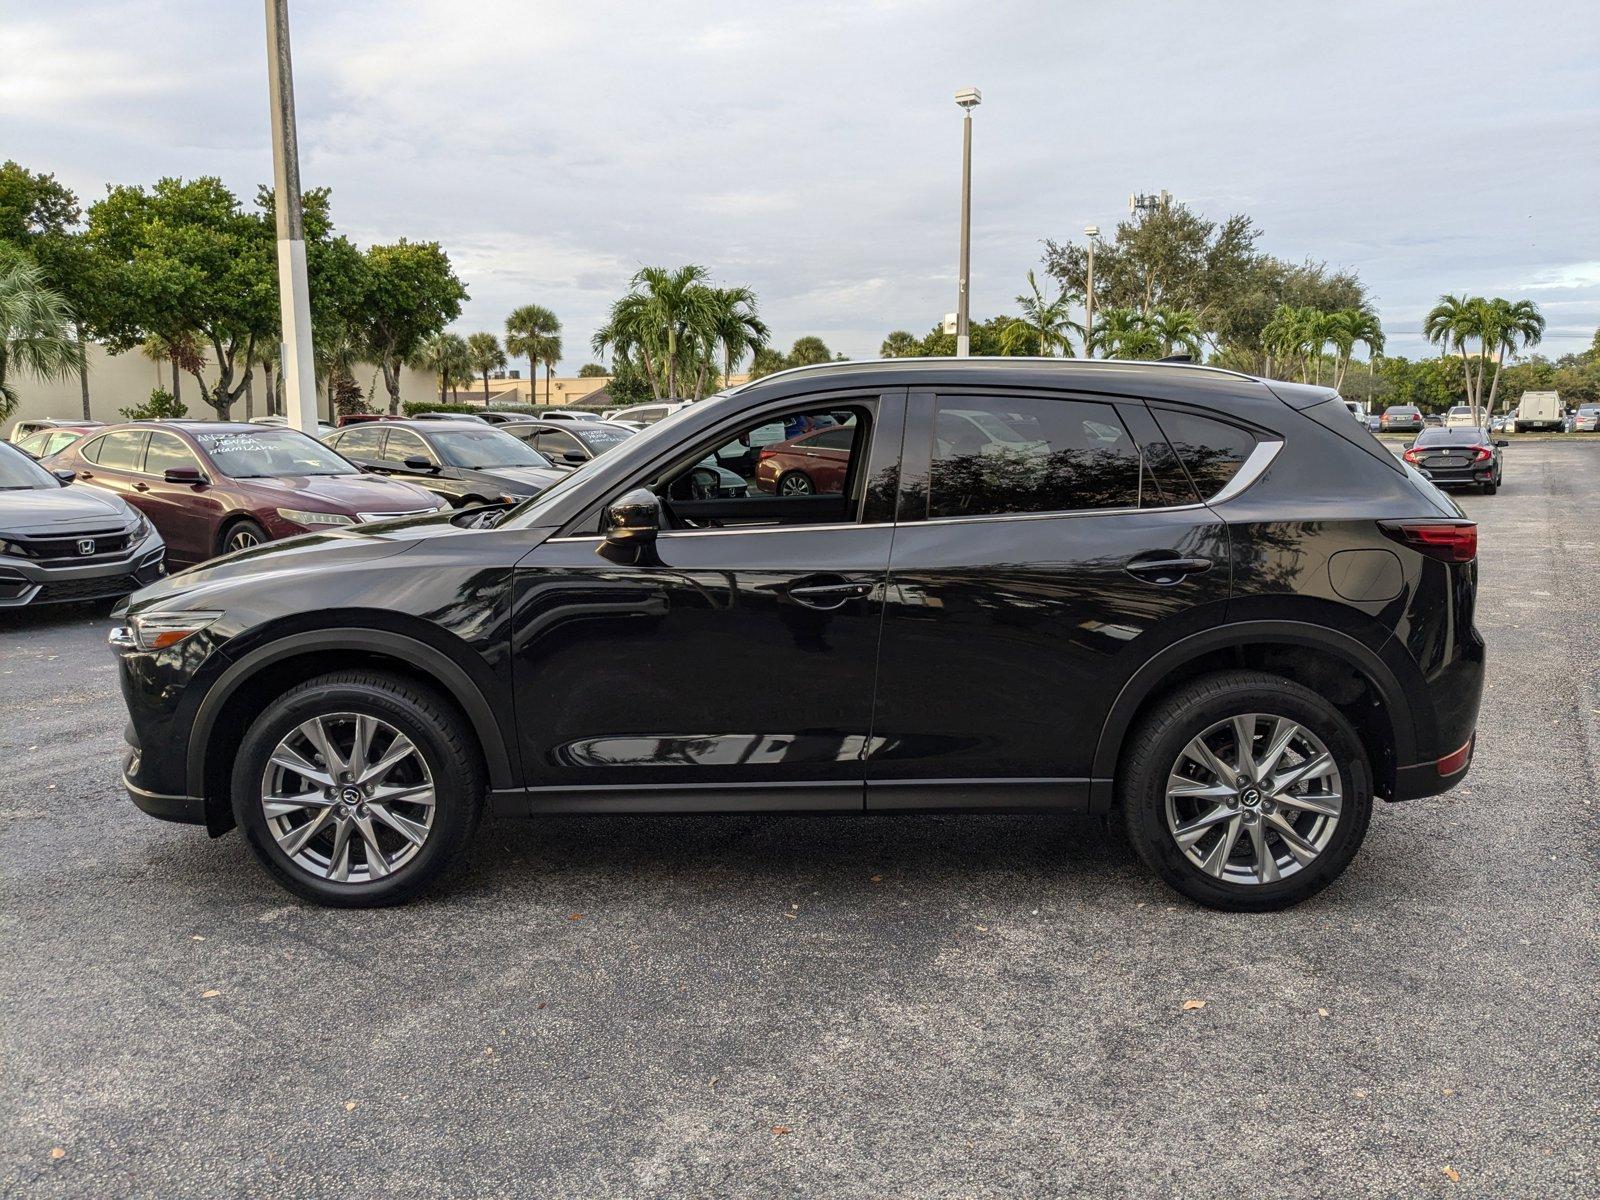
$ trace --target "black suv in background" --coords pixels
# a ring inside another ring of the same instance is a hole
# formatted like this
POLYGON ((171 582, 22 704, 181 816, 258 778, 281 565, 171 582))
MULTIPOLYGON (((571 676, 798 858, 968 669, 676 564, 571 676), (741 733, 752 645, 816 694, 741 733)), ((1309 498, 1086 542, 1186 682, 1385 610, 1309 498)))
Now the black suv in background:
POLYGON ((523 442, 476 418, 444 414, 435 419, 365 422, 340 428, 323 436, 323 442, 363 468, 423 487, 458 508, 508 498, 522 499, 535 495, 564 475, 551 462, 523 442))
POLYGON ((72 483, 73 471, 50 472, 17 447, 0 441, 0 609, 121 597, 161 577, 165 570, 165 545, 160 535, 142 515, 119 498, 72 483))
POLYGON ((1262 911, 1302 901, 1339 876, 1362 842, 1376 797, 1396 801, 1448 790, 1468 769, 1483 678, 1484 646, 1474 627, 1476 528, 1450 500, 1353 422, 1336 392, 1192 366, 1055 360, 903 360, 784 371, 705 402, 613 449, 518 508, 381 522, 278 542, 141 591, 113 636, 132 720, 124 783, 141 809, 222 833, 238 824, 262 862, 293 892, 329 905, 376 905, 408 898, 461 856, 482 813, 990 810, 1119 811, 1142 858, 1177 890, 1216 908, 1262 911), (710 461, 757 472, 764 449, 815 426, 849 430, 846 472, 837 491, 728 495, 710 461))

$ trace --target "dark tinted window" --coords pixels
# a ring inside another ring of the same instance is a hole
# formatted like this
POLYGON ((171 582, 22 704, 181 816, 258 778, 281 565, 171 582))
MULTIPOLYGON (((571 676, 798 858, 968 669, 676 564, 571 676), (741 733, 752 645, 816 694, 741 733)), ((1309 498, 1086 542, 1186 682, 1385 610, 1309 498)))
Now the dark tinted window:
POLYGON ((1458 428, 1453 429, 1445 428, 1426 429, 1418 434, 1414 444, 1421 446, 1445 444, 1462 445, 1474 445, 1484 442, 1484 434, 1482 430, 1474 428, 1458 428))
POLYGON ((385 431, 380 427, 368 426, 347 430, 331 443, 341 455, 367 459, 377 459, 380 455, 385 431))
POLYGON ((1036 398, 949 396, 939 398, 935 421, 929 508, 931 518, 1137 507, 1142 465, 1135 444, 1112 406, 1098 403, 1036 398))
POLYGON ((29 490, 59 487, 59 481, 20 451, 8 446, 0 446, 0 490, 29 490))
POLYGON ((94 461, 102 467, 133 472, 139 470, 147 435, 144 431, 127 431, 108 434, 101 439, 98 456, 94 461))
POLYGON ((181 467, 199 468, 200 464, 188 447, 174 434, 154 431, 150 436, 143 469, 146 474, 161 476, 170 468, 181 467))
POLYGON ((581 452, 582 448, 572 436, 558 431, 548 430, 541 432, 530 440, 534 448, 547 457, 557 459, 569 452, 581 452))
POLYGON ((813 447, 849 451, 853 443, 854 431, 847 427, 830 429, 806 439, 803 444, 808 447, 813 447))
POLYGON ((1155 409, 1154 415, 1189 474, 1201 498, 1212 497, 1232 479, 1254 448, 1256 439, 1247 431, 1225 422, 1195 414, 1166 409, 1155 409))
POLYGON ((437 428, 429 429, 429 440, 436 451, 450 466, 466 469, 524 466, 547 467, 550 463, 529 445, 494 427, 476 423, 440 421, 437 428))

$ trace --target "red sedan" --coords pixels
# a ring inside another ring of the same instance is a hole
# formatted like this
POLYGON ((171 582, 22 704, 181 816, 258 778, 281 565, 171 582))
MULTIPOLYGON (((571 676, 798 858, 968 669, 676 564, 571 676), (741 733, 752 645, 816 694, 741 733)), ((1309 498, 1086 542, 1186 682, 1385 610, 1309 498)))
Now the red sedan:
POLYGON ((759 451, 756 468, 756 486, 759 491, 783 496, 842 493, 846 480, 856 431, 854 425, 832 425, 765 447, 759 451))
POLYGON ((79 482, 114 493, 145 514, 166 540, 170 564, 190 566, 221 554, 289 536, 377 519, 439 511, 441 503, 427 491, 409 484, 366 473, 328 447, 294 429, 222 422, 134 422, 110 427, 78 441, 46 461, 46 467, 75 471, 79 482))

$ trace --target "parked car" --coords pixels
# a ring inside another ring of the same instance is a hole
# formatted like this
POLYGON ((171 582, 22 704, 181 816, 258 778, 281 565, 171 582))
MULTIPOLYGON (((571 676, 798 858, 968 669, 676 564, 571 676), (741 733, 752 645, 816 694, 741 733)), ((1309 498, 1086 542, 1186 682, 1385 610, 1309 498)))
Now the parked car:
POLYGON ((1441 414, 1424 414, 1425 423, 1428 427, 1435 428, 1443 428, 1445 419, 1441 414))
POLYGON ((556 467, 569 469, 583 465, 595 457, 626 442, 636 431, 603 421, 556 421, 526 418, 499 427, 528 444, 556 467))
POLYGON ((69 419, 36 418, 16 421, 10 432, 9 439, 13 444, 20 443, 26 438, 43 430, 56 429, 78 429, 90 427, 103 427, 105 423, 96 421, 69 419))
POLYGON ((1475 415, 1474 411, 1470 406, 1462 405, 1450 407, 1445 416, 1444 427, 1451 429, 1477 429, 1481 427, 1480 419, 1475 415))
POLYGON ((1403 458, 1439 486, 1476 485, 1486 494, 1494 495, 1503 479, 1502 448, 1510 444, 1505 440, 1492 438, 1482 429, 1447 429, 1425 430, 1404 451, 1403 458))
MULTIPOLYGON (((268 415, 252 419, 250 423, 262 426, 280 428, 290 427, 288 420, 285 416, 268 415)), ((335 430, 334 426, 318 420, 315 424, 315 436, 319 438, 335 430)))
POLYGON ((327 436, 324 442, 365 469, 421 486, 456 507, 481 504, 506 498, 521 499, 533 496, 561 478, 564 472, 523 442, 502 430, 478 422, 405 420, 369 424, 338 430, 327 436))
POLYGON ((350 425, 370 422, 394 420, 398 418, 385 413, 348 413, 339 415, 336 422, 336 428, 342 428, 350 425))
POLYGON ((630 406, 615 410, 609 410, 606 419, 637 429, 646 428, 679 411, 688 406, 686 402, 657 402, 630 406))
POLYGON ((299 430, 231 422, 134 422, 109 427, 47 460, 48 466, 75 471, 80 482, 116 495, 144 513, 162 534, 173 566, 190 566, 223 554, 309 531, 437 511, 441 506, 427 491, 368 474, 299 430))
POLYGON ((1564 427, 1564 411, 1559 394, 1555 391, 1524 391, 1515 410, 1514 428, 1517 433, 1535 431, 1561 431, 1564 427))
POLYGON ((482 420, 490 424, 497 425, 522 422, 532 419, 536 419, 533 413, 521 413, 513 411, 486 410, 479 415, 482 420))
POLYGON ((56 425, 33 432, 15 442, 19 449, 36 459, 50 457, 95 430, 104 427, 102 423, 97 422, 74 425, 56 425))
POLYGON ((155 816, 242 830, 258 859, 291 892, 324 904, 367 907, 413 897, 463 854, 482 813, 987 810, 1119 811, 1141 858, 1173 887, 1205 905, 1246 911, 1282 908, 1317 892, 1344 871, 1362 841, 1377 797, 1399 801, 1449 790, 1469 768, 1483 678, 1484 643, 1473 627, 1477 528, 1451 500, 1353 426, 1335 391, 1186 365, 978 358, 830 364, 773 375, 705 402, 612 450, 516 509, 347 528, 257 551, 141 591, 123 608, 112 636, 131 719, 123 778, 134 803, 155 816), (707 497, 703 460, 749 447, 756 431, 844 412, 853 431, 845 483, 838 492, 707 497), (939 424, 952 411, 984 414, 945 439, 939 424))
POLYGON ((1420 409, 1412 405, 1393 405, 1386 409, 1380 418, 1382 432, 1419 432, 1425 428, 1424 416, 1420 409))
POLYGON ((553 409, 547 408, 541 415, 541 419, 563 421, 594 421, 599 419, 599 414, 591 411, 565 408, 553 409))
POLYGON ((764 447, 759 451, 756 466, 756 486, 760 492, 785 496, 841 493, 847 481, 856 433, 853 421, 847 421, 817 428, 800 436, 764 447))
POLYGON ((1573 416, 1572 432, 1600 432, 1600 406, 1592 405, 1580 405, 1573 416))
POLYGON ((481 424, 487 424, 492 423, 475 414, 448 412, 421 412, 414 415, 408 419, 422 421, 442 421, 469 422, 481 424))
POLYGON ((1349 413, 1363 426, 1368 425, 1368 412, 1364 403, 1345 399, 1344 404, 1349 413))
POLYGON ((123 596, 160 578, 165 569, 162 537, 141 514, 114 496, 73 484, 70 470, 48 471, 15 446, 0 442, 0 609, 123 596))

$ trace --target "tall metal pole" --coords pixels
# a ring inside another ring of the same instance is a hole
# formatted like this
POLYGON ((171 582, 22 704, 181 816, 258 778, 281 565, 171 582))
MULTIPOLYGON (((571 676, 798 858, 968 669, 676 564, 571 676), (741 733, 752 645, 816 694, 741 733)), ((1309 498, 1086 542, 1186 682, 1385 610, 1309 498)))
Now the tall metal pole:
POLYGON ((1086 358, 1093 357, 1092 350, 1094 323, 1094 250, 1097 231, 1086 230, 1087 240, 1086 316, 1084 349, 1086 358))
POLYGON ((283 345, 282 378, 284 383, 287 424, 314 435, 316 427, 316 390, 306 252, 304 239, 287 4, 287 0, 265 0, 274 172, 278 270, 283 345))
POLYGON ((964 358, 970 356, 969 317, 970 240, 972 117, 971 106, 967 105, 963 124, 963 155, 959 273, 956 342, 956 356, 964 358))

